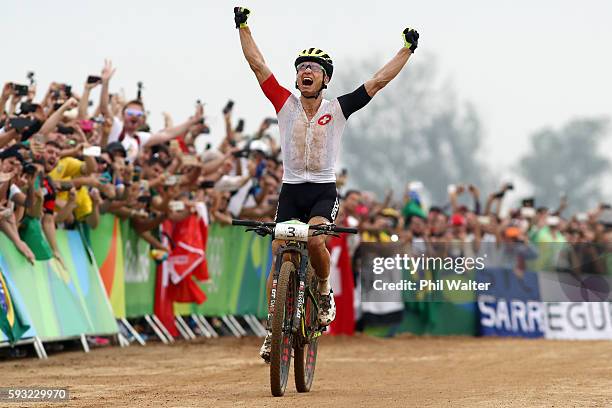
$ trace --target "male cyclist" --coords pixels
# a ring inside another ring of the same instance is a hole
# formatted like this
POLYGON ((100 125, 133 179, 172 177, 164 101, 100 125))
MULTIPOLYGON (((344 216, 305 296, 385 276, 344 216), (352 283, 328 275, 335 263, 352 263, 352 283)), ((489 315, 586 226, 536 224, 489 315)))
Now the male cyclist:
MULTIPOLYGON (((416 30, 406 28, 402 34, 404 45, 396 55, 368 81, 352 92, 332 100, 323 99, 322 94, 333 74, 333 61, 327 53, 317 48, 309 48, 301 51, 295 61, 296 75, 295 87, 301 92, 298 98, 279 84, 270 70, 254 41, 247 23, 251 11, 241 7, 234 7, 236 27, 239 31, 243 53, 267 98, 271 101, 277 113, 284 167, 283 182, 277 207, 276 222, 298 219, 309 224, 331 223, 335 220, 339 206, 336 187, 336 162, 340 147, 340 139, 349 116, 366 105, 374 95, 390 82, 401 70, 417 47, 419 35, 416 30)), ((311 263, 319 279, 320 301, 318 319, 320 324, 329 325, 335 318, 335 305, 329 282, 330 255, 325 245, 324 235, 308 239, 308 249, 311 263)), ((264 360, 269 361, 271 341, 269 332, 259 353, 264 360)), ((274 254, 282 243, 275 239, 272 244, 274 254)), ((272 288, 271 272, 268 281, 268 294, 272 288)))

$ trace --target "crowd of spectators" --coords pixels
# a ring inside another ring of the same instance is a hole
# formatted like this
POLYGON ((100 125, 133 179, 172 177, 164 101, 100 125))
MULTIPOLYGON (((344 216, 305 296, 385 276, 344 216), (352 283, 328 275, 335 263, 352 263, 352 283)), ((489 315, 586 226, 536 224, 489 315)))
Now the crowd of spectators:
POLYGON ((558 208, 554 209, 536 205, 534 198, 525 198, 517 208, 511 208, 502 215, 502 204, 507 192, 514 189, 512 183, 506 183, 497 191, 491 193, 482 202, 479 188, 473 185, 448 185, 448 198, 445 204, 425 208, 421 201, 423 186, 420 182, 408 183, 402 202, 393 202, 391 191, 382 203, 369 193, 350 190, 346 192, 341 214, 343 224, 360 227, 361 236, 351 240, 350 246, 352 253, 360 242, 396 242, 404 245, 406 252, 416 256, 425 255, 439 257, 482 259, 485 266, 501 266, 511 268, 521 277, 527 269, 566 272, 577 274, 612 274, 612 212, 609 204, 602 203, 592 210, 573 214, 566 214, 567 198, 562 196, 558 208), (470 203, 462 206, 461 201, 470 203))
POLYGON ((147 123, 147 112, 141 95, 132 100, 124 100, 120 94, 110 92, 110 85, 115 70, 110 61, 106 61, 100 74, 86 76, 80 96, 70 84, 52 83, 42 98, 37 98, 36 85, 31 74, 29 84, 5 83, 0 96, 0 229, 30 262, 54 258, 63 263, 55 238, 57 228, 97 228, 101 214, 110 213, 129 220, 139 235, 151 245, 153 256, 162 256, 168 249, 160 240, 158 227, 164 220, 179 221, 195 211, 196 203, 203 202, 207 205, 209 221, 230 224, 233 217, 267 219, 274 217, 282 172, 278 146, 266 130, 276 122, 271 118, 263 120, 256 134, 249 137, 243 134, 244 123, 241 119, 235 127, 232 120, 233 102, 229 102, 223 111, 227 132, 218 147, 207 143, 205 149, 196 152, 196 138, 208 138, 209 129, 205 121, 203 103, 195 102, 193 116, 176 125, 169 114, 164 114, 164 128, 158 131, 151 131, 147 123), (94 105, 90 100, 91 90, 101 86, 99 101, 94 105))
MULTIPOLYGON (((52 83, 41 99, 37 97, 35 82, 30 74, 30 84, 5 83, 0 96, 0 229, 30 262, 54 258, 63 263, 55 238, 56 228, 97 228, 102 213, 110 213, 130 221, 135 230, 151 245, 153 257, 168 250, 160 240, 159 227, 164 220, 180 221, 194 211, 198 202, 206 203, 210 222, 230 225, 232 218, 270 220, 274 218, 283 172, 279 146, 267 130, 277 122, 274 118, 265 118, 254 135, 245 135, 242 119, 234 126, 232 101, 223 110, 227 132, 217 147, 205 142, 205 149, 196 149, 196 139, 209 137, 203 104, 195 102, 193 115, 178 125, 165 113, 163 130, 150 131, 143 97, 125 101, 120 94, 109 92, 114 71, 111 61, 106 61, 99 75, 86 76, 80 95, 68 84, 52 83), (99 102, 91 104, 90 93, 96 87, 101 87, 99 102)), ((392 193, 381 201, 372 193, 345 189, 348 174, 343 171, 338 177, 338 186, 343 198, 338 224, 360 227, 361 235, 351 239, 352 251, 358 242, 402 242, 422 251, 433 246, 455 256, 471 256, 511 243, 512 259, 534 260, 542 270, 553 267, 577 273, 612 273, 612 262, 609 256, 612 240, 609 205, 602 204, 594 210, 571 215, 565 213, 565 201, 556 210, 536 206, 533 199, 525 199, 520 206, 501 215, 503 196, 514 186, 507 184, 481 201, 480 190, 474 185, 449 185, 447 204, 426 208, 421 201, 422 185, 418 182, 409 183, 402 202, 393 202, 392 193), (470 195, 470 205, 460 205, 460 197, 470 195), (563 251, 565 262, 558 262, 563 251)), ((520 260, 513 265, 520 268, 520 260)))

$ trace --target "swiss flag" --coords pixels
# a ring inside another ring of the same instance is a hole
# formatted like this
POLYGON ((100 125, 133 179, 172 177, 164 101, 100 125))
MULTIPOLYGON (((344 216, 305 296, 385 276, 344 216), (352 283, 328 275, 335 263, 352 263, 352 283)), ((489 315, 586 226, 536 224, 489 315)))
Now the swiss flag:
POLYGON ((156 284, 155 313, 173 336, 179 336, 174 323, 173 302, 201 304, 206 300, 206 296, 194 279, 202 281, 208 280, 209 276, 206 259, 206 247, 208 232, 207 218, 200 216, 199 210, 196 214, 192 214, 180 221, 175 223, 166 220, 162 225, 162 231, 170 237, 174 245, 167 259, 159 265, 156 284))

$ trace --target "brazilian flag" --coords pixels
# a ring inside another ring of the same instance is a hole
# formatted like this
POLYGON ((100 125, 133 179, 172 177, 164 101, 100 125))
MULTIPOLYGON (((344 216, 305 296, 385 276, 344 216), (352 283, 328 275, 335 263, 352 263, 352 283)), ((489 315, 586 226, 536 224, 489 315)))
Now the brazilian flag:
POLYGON ((11 344, 13 344, 18 341, 21 337, 30 327, 27 323, 24 322, 19 311, 14 304, 11 297, 7 283, 1 269, 0 270, 0 329, 8 338, 11 344))

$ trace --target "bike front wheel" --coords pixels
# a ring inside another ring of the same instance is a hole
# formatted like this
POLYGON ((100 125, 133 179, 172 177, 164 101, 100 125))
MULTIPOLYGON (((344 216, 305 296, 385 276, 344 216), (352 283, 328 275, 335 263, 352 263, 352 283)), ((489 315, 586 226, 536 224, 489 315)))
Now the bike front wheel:
POLYGON ((271 297, 274 301, 274 309, 272 315, 272 328, 271 332, 272 336, 270 358, 270 377, 271 391, 273 396, 280 396, 284 395, 287 383, 290 368, 292 349, 292 321, 294 312, 295 296, 295 267, 292 262, 286 261, 281 266, 276 285, 275 294, 271 297))

